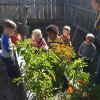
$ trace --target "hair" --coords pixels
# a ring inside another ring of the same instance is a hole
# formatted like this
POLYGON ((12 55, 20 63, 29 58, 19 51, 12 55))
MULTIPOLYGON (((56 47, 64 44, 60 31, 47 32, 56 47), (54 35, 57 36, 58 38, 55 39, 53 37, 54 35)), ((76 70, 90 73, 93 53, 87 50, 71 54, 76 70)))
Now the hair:
POLYGON ((24 30, 24 25, 22 23, 18 22, 17 23, 16 22, 17 26, 16 30, 17 32, 23 34, 21 33, 25 33, 24 30))
POLYGON ((31 32, 34 34, 35 38, 42 37, 42 33, 40 29, 36 29, 31 32))
POLYGON ((32 31, 34 33, 39 34, 37 33, 42 33, 40 29, 36 29, 32 31))
POLYGON ((16 31, 17 26, 15 22, 11 20, 7 19, 4 21, 4 28, 7 27, 13 29, 15 29, 16 31))
POLYGON ((88 33, 86 36, 86 38, 89 38, 89 36, 92 40, 93 42, 95 40, 95 36, 91 33, 88 33))
POLYGON ((46 27, 46 31, 49 33, 59 34, 59 31, 57 26, 55 25, 50 25, 46 27))

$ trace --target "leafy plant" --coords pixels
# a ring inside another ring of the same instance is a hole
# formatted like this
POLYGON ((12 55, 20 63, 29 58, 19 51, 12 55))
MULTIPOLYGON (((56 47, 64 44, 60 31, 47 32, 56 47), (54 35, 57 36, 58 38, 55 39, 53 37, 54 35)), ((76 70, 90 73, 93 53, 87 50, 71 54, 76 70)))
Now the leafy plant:
MULTIPOLYGON (((31 45, 31 41, 28 39, 27 39, 23 41, 18 43, 17 48, 18 48, 17 50, 19 54, 20 55, 24 57, 23 59, 25 60, 25 66, 21 69, 24 70, 24 74, 20 77, 22 78, 16 79, 19 83, 22 82, 23 82, 26 90, 36 94, 37 99, 40 100, 49 100, 53 95, 53 91, 55 87, 54 85, 55 81, 57 86, 58 84, 58 87, 63 86, 63 79, 58 75, 65 75, 67 78, 69 82, 68 85, 69 83, 68 89, 66 94, 66 95, 70 94, 75 95, 82 96, 82 95, 86 90, 87 87, 83 87, 89 83, 89 74, 84 72, 83 69, 87 65, 84 60, 85 59, 74 59, 76 54, 75 53, 73 47, 70 47, 66 45, 62 45, 56 44, 58 45, 53 45, 53 47, 47 51, 46 51, 42 49, 35 48, 31 45), (81 84, 80 85, 79 80, 83 80, 84 82, 84 84, 81 84), (75 91, 80 89, 82 89, 82 93, 80 92, 74 92, 75 91), (69 92, 68 90, 71 90, 72 92, 69 92), (72 89, 71 87, 72 85, 72 89)), ((59 94, 59 91, 58 92, 59 94)))
MULTIPOLYGON (((59 60, 58 62, 59 62, 57 66, 64 72, 61 73, 64 73, 67 77, 69 82, 69 86, 67 92, 66 96, 67 95, 70 94, 75 97, 75 96, 81 98, 79 97, 83 97, 83 95, 86 91, 87 93, 88 88, 89 80, 90 82, 90 77, 89 73, 84 72, 83 69, 85 67, 87 67, 87 63, 85 62, 84 58, 82 58, 74 59, 76 55, 74 51, 73 47, 69 47, 69 46, 62 44, 64 45, 55 44, 57 45, 53 45, 53 48, 52 48, 57 56, 58 56, 59 60), (81 80, 81 84, 80 82, 81 80)), ((72 98, 71 100, 73 100, 72 98)))
POLYGON ((57 58, 55 54, 53 52, 49 52, 49 54, 41 49, 40 50, 31 46, 29 43, 29 41, 25 40, 24 42, 20 42, 18 45, 19 48, 20 46, 19 54, 21 54, 24 58, 26 64, 25 65, 23 68, 23 70, 26 72, 22 75, 21 79, 23 79, 20 81, 24 82, 25 87, 27 90, 28 91, 32 91, 30 92, 36 93, 37 97, 38 100, 42 100, 47 99, 52 95, 51 91, 53 86, 52 85, 52 80, 55 80, 55 77, 53 67, 50 62, 51 61, 56 62, 57 58))

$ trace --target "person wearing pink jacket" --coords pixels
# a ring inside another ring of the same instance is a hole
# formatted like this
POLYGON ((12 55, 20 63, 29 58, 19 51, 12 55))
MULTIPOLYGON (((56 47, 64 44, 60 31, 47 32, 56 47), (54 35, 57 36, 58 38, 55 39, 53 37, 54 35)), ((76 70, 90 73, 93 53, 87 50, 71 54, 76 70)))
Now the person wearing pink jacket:
POLYGON ((47 49, 47 45, 45 40, 42 35, 42 33, 40 29, 36 29, 32 31, 32 43, 34 47, 40 48, 47 49))

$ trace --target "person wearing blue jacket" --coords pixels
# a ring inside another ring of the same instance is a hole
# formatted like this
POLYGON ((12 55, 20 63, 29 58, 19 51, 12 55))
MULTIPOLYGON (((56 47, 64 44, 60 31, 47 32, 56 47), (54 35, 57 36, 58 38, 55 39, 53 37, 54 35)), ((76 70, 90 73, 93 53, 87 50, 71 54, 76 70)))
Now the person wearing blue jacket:
POLYGON ((16 72, 14 70, 15 64, 13 52, 13 45, 10 37, 13 33, 14 34, 15 31, 17 27, 15 23, 11 20, 8 19, 4 21, 4 27, 3 25, 4 29, 4 32, 1 37, 1 57, 7 68, 8 76, 12 78, 16 76, 16 72))

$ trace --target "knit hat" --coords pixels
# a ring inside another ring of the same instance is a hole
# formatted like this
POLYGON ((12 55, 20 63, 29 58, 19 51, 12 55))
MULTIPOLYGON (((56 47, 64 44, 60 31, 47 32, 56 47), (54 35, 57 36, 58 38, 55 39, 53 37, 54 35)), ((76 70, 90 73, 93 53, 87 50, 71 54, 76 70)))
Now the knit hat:
POLYGON ((86 38, 90 37, 94 39, 95 39, 95 37, 92 33, 88 33, 86 36, 86 38))
POLYGON ((71 28, 68 26, 64 26, 64 29, 69 29, 67 30, 71 31, 71 28))

